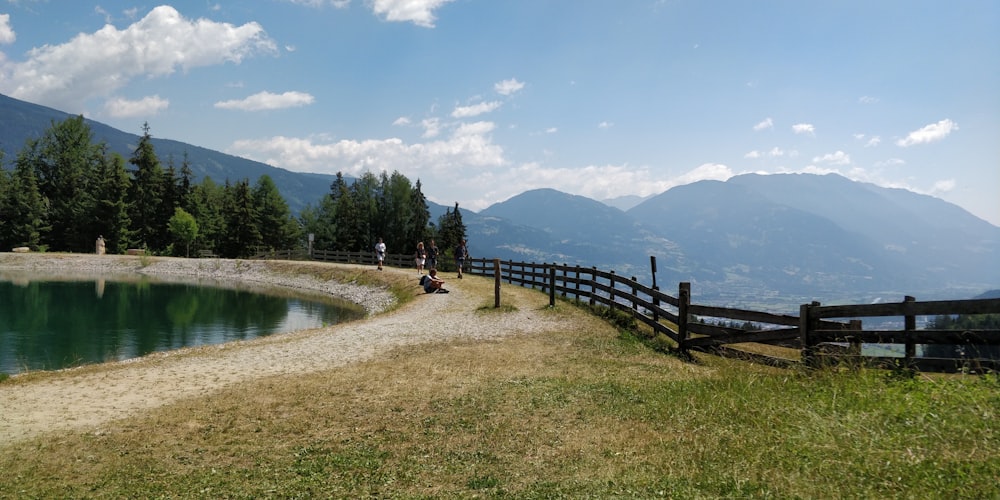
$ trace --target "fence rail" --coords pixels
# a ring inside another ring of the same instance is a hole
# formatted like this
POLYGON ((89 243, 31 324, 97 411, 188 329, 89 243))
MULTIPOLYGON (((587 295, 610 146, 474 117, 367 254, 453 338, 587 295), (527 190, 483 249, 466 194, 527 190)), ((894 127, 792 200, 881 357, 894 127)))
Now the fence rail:
MULTIPOLYGON (((926 371, 993 370, 1000 368, 1000 358, 933 358, 916 356, 916 345, 952 344, 976 347, 1000 347, 1000 330, 916 330, 916 317, 967 314, 1000 314, 1000 299, 986 299, 918 302, 911 296, 898 303, 824 306, 817 302, 801 305, 799 316, 695 304, 691 303, 690 283, 679 283, 676 297, 614 272, 576 266, 481 259, 470 259, 469 273, 493 277, 498 280, 548 292, 550 305, 554 305, 557 296, 601 305, 632 314, 636 320, 648 326, 654 334, 662 334, 673 340, 681 351, 695 350, 731 354, 730 345, 752 343, 772 345, 799 350, 801 362, 811 366, 847 359, 875 365, 901 365, 926 371), (862 355, 862 344, 897 344, 903 346, 903 357, 862 355), (903 318, 903 330, 863 329, 863 318, 903 318), (735 327, 733 322, 742 322, 750 328, 735 327)), ((764 359, 767 363, 788 364, 789 359, 764 359)))

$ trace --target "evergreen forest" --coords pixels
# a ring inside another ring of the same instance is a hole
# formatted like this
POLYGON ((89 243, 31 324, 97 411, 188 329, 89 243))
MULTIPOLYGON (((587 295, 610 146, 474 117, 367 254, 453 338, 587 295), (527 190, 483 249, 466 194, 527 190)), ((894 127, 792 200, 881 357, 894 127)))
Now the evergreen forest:
POLYGON ((307 235, 313 235, 313 250, 371 251, 379 238, 384 238, 390 253, 411 253, 419 241, 436 240, 440 248, 450 249, 467 236, 457 204, 433 223, 419 180, 414 183, 398 172, 375 174, 369 172, 349 181, 339 172, 328 193, 314 205, 307 205, 296 217, 270 177, 261 175, 252 185, 249 179, 225 180, 221 185, 206 175, 196 184, 186 153, 178 166, 172 156, 162 163, 154 150, 148 124, 143 124, 143 134, 128 160, 93 139, 93 134, 81 115, 55 123, 38 138, 28 140, 14 158, 4 158, 0 150, 0 250, 25 247, 33 251, 93 253, 98 237, 103 238, 107 253, 121 254, 132 248, 156 255, 189 256, 206 252, 226 258, 246 258, 269 250, 307 249, 307 235))

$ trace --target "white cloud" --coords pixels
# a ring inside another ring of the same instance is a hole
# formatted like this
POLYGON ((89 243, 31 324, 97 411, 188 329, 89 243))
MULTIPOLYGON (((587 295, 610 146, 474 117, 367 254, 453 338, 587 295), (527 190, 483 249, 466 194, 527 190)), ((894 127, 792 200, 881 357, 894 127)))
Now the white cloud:
POLYGON ((447 139, 421 143, 407 144, 397 138, 378 140, 343 140, 336 142, 319 142, 318 138, 300 138, 279 136, 258 140, 241 140, 233 143, 228 152, 294 171, 330 173, 341 171, 350 175, 358 175, 368 170, 379 171, 400 171, 413 178, 421 178, 424 174, 447 176, 454 175, 454 168, 496 167, 504 164, 503 149, 493 143, 490 134, 495 126, 490 122, 476 122, 458 126, 447 139))
POLYGON ((723 164, 709 163, 701 165, 690 171, 672 180, 672 186, 684 185, 704 180, 710 180, 725 181, 734 176, 734 172, 727 166, 723 164))
POLYGON ((408 117, 403 116, 398 118, 393 122, 393 125, 400 126, 405 126, 410 125, 411 121, 408 117))
POLYGON ((137 100, 129 100, 124 98, 118 97, 110 99, 105 103, 104 114, 117 118, 145 117, 153 115, 169 107, 169 100, 161 98, 158 94, 137 100))
POLYGON ((492 101, 490 102, 484 102, 468 106, 461 106, 457 107, 452 111, 451 116, 455 118, 468 118, 491 112, 499 108, 503 104, 498 101, 492 101))
POLYGON ((851 164, 850 155, 842 151, 836 151, 835 153, 831 153, 818 157, 813 158, 813 163, 825 163, 835 165, 847 165, 851 164))
POLYGON ((598 128, 603 129, 608 129, 613 127, 615 123, 606 121, 603 121, 598 124, 598 128))
POLYGON ((773 119, 769 117, 764 120, 754 125, 753 128, 754 131, 759 131, 767 129, 773 129, 773 119))
POLYGON ((315 98, 311 94, 294 91, 285 92, 281 94, 277 94, 265 91, 252 95, 240 100, 231 100, 218 102, 214 104, 215 108, 236 110, 251 111, 271 110, 305 106, 313 104, 315 98))
POLYGON ((792 129, 795 134, 803 134, 814 135, 815 131, 815 127, 811 124, 802 123, 798 124, 792 125, 792 129))
POLYGON ((773 147, 772 149, 766 152, 755 150, 749 152, 744 155, 744 158, 753 159, 758 159, 768 157, 782 157, 786 155, 786 151, 778 147, 773 147))
POLYGON ((931 193, 936 195, 953 191, 956 186, 956 181, 953 179, 946 179, 935 182, 932 188, 931 193))
POLYGON ((898 140, 896 144, 901 147, 908 147, 913 145, 922 144, 938 141, 950 135, 950 133, 959 129, 957 124, 949 119, 945 119, 936 123, 930 124, 918 130, 909 133, 906 138, 898 140))
POLYGON ((442 127, 440 120, 437 118, 430 118, 422 120, 421 125, 424 129, 424 133, 422 135, 423 138, 431 138, 435 137, 439 135, 442 127))
POLYGON ((12 44, 16 39, 16 35, 10 24, 10 14, 0 14, 0 44, 12 44))
POLYGON ((907 163, 903 160, 898 158, 889 158, 891 159, 876 162, 875 166, 880 168, 885 167, 893 167, 905 165, 907 163))
POLYGON ((145 17, 121 30, 110 24, 91 34, 80 34, 62 45, 46 45, 29 50, 26 61, 5 66, 0 77, 0 91, 17 98, 73 112, 81 112, 88 99, 112 94, 135 78, 165 77, 179 70, 188 71, 194 68, 222 64, 227 62, 238 63, 258 52, 275 53, 276 47, 258 23, 248 23, 240 26, 203 19, 187 20, 171 6, 158 6, 145 17))
POLYGON ((881 138, 878 136, 867 137, 865 134, 858 133, 854 134, 854 138, 860 141, 865 141, 864 147, 875 147, 881 143, 881 138))
POLYGON ((860 97, 858 102, 862 104, 874 104, 879 102, 879 99, 874 97, 868 96, 863 96, 861 97, 860 97))
POLYGON ((508 80, 504 80, 495 84, 494 86, 494 90, 501 95, 508 96, 513 94, 523 89, 525 85, 524 83, 512 78, 508 80))
POLYGON ((412 22, 419 26, 433 28, 435 19, 434 10, 454 0, 371 0, 372 12, 388 21, 401 22, 412 22))

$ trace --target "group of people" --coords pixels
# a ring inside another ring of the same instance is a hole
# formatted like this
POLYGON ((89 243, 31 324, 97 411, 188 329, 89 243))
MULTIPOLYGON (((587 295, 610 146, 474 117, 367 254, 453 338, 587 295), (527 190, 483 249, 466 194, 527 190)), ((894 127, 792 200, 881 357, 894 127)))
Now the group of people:
MULTIPOLYGON (((424 289, 426 293, 449 293, 444 287, 444 280, 438 277, 437 268, 437 259, 441 252, 432 238, 426 247, 423 242, 418 242, 414 256, 415 264, 420 280, 420 284, 424 289), (426 268, 429 273, 424 274, 426 268)), ((457 278, 462 280, 465 262, 468 257, 467 240, 462 240, 453 251, 457 270, 457 278)), ((375 247, 378 270, 382 270, 386 254, 386 245, 381 237, 375 247)))

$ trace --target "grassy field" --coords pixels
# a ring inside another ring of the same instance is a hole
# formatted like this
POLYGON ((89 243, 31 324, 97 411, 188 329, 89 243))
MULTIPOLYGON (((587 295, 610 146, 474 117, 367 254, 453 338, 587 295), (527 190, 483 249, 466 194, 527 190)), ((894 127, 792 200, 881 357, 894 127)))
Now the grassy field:
MULTIPOLYGON (((98 432, 50 435, 39 439, 0 446, 0 498, 127 497, 131 498, 364 497, 411 498, 441 497, 588 498, 1000 498, 1000 379, 996 376, 928 376, 866 370, 789 371, 707 356, 684 361, 565 302, 549 310, 540 294, 539 314, 563 315, 567 331, 488 342, 453 342, 400 349, 377 360, 300 377, 280 377, 250 382, 209 397, 188 400, 130 419, 111 423, 98 432)), ((486 307, 477 314, 506 314, 486 307)))

